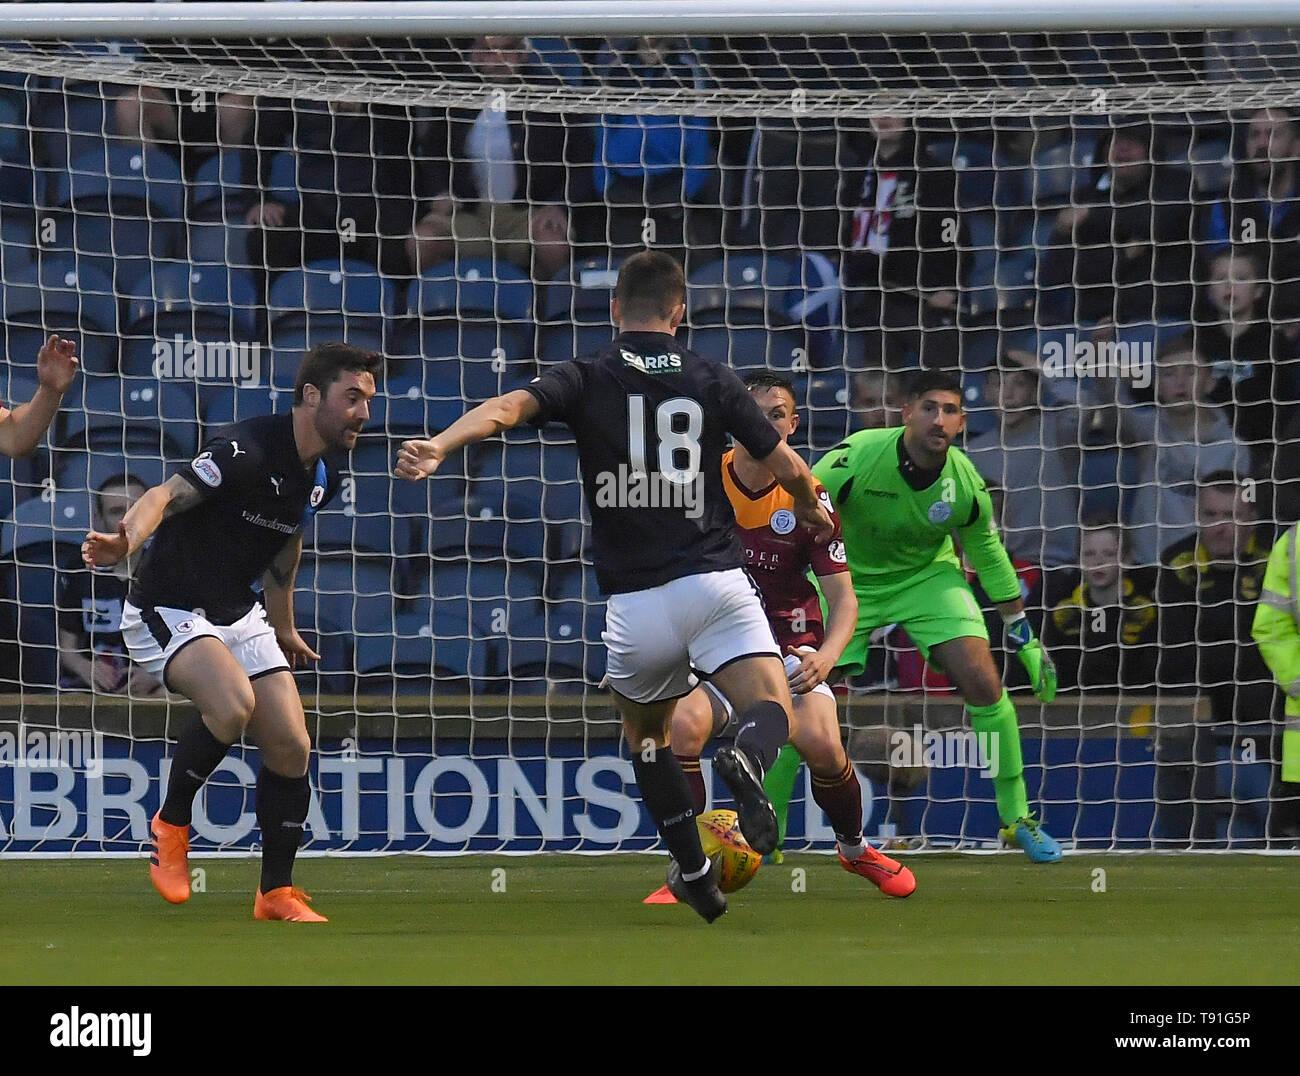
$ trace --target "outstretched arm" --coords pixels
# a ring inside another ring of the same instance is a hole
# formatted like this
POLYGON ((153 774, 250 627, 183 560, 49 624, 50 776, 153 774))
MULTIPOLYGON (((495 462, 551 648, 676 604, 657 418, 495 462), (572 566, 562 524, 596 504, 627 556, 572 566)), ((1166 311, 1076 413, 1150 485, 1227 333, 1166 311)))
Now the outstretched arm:
POLYGON ((188 510, 201 502, 202 496, 192 484, 179 475, 174 475, 162 485, 153 487, 140 497, 124 516, 116 534, 89 532, 81 549, 83 561, 91 567, 106 567, 115 564, 140 548, 153 534, 164 519, 188 510))
POLYGON ((11 410, 0 410, 0 455, 12 457, 24 456, 33 451, 48 428, 59 408, 63 395, 75 376, 78 365, 75 342, 51 335, 37 355, 39 385, 31 400, 11 410))
POLYGON ((795 499, 794 513, 800 524, 812 531, 817 541, 824 544, 834 532, 834 525, 827 504, 823 504, 818 498, 811 471, 807 463, 783 441, 778 443, 776 449, 760 461, 771 470, 776 480, 795 499))
POLYGON ((447 456, 465 446, 489 438, 530 420, 540 411, 540 405, 532 393, 522 389, 513 391, 485 402, 469 411, 445 430, 431 438, 404 441, 399 451, 394 472, 396 476, 413 481, 431 476, 447 456))

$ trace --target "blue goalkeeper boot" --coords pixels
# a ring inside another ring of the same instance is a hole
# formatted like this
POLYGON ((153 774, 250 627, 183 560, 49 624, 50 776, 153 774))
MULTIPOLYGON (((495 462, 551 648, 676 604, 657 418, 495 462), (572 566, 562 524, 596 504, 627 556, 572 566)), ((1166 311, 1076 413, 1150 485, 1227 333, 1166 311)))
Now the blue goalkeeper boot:
POLYGON ((1060 844, 1046 832, 1033 816, 1025 816, 1012 825, 1000 829, 1000 835, 1005 843, 1018 845, 1033 862, 1057 862, 1063 857, 1060 844))

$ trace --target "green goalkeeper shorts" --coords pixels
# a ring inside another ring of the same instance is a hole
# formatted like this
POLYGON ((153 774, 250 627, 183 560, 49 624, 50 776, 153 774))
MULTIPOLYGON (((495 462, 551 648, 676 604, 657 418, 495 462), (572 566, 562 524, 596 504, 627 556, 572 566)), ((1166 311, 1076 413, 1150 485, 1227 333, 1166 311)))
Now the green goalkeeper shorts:
POLYGON ((856 588, 859 610, 856 632, 835 666, 847 677, 860 674, 865 668, 871 633, 881 627, 893 624, 901 625, 926 659, 934 646, 961 637, 989 638, 983 614, 963 573, 953 564, 940 561, 901 582, 885 586, 856 588))

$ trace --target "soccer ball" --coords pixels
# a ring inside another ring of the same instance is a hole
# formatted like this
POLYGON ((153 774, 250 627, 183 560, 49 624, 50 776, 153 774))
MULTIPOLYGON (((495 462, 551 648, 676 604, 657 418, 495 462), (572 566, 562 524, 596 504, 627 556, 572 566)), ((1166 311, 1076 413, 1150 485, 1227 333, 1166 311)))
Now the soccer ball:
POLYGON ((745 886, 754 877, 762 862, 762 857, 746 841, 740 831, 736 812, 728 809, 716 809, 702 814, 697 820, 703 851, 717 873, 718 884, 722 893, 733 893, 745 886))

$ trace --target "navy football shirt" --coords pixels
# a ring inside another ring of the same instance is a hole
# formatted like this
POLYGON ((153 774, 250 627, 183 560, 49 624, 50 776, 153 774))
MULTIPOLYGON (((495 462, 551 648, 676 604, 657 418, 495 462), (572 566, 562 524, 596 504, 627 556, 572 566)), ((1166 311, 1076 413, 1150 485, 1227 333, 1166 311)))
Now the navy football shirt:
POLYGON ((774 451, 781 440, 734 370, 691 353, 667 333, 623 333, 595 356, 557 364, 526 387, 541 406, 533 423, 562 422, 574 432, 592 525, 593 555, 598 582, 605 594, 643 590, 686 576, 744 566, 744 554, 734 529, 735 516, 723 487, 721 461, 730 434, 758 460, 774 451))
POLYGON ((158 606, 201 610, 213 624, 232 624, 249 611, 258 598, 253 588, 290 538, 335 496, 341 481, 337 465, 323 458, 305 468, 297 452, 291 414, 258 417, 220 428, 203 446, 198 456, 178 472, 202 497, 201 503, 160 523, 136 575, 128 599, 141 610, 158 606))

